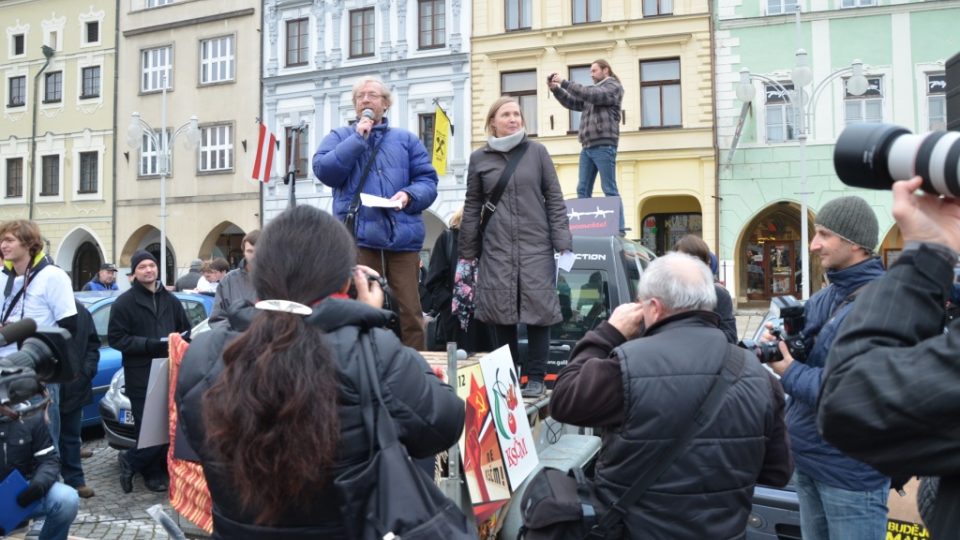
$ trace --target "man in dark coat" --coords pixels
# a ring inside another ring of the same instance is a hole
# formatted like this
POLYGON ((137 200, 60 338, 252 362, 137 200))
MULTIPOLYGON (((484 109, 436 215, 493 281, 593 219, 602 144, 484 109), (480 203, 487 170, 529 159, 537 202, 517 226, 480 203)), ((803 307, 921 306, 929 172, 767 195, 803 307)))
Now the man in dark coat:
POLYGON ((175 291, 191 291, 195 289, 201 276, 201 270, 203 266, 203 261, 200 259, 192 259, 188 272, 176 280, 175 285, 175 291))
POLYGON ((893 184, 893 214, 905 242, 902 254, 885 275, 866 288, 853 305, 828 356, 819 403, 818 418, 825 439, 843 451, 893 477, 942 476, 931 515, 923 515, 933 538, 954 538, 960 530, 960 364, 956 358, 960 349, 960 322, 953 320, 944 333, 944 304, 949 295, 960 250, 960 207, 955 200, 913 194, 922 184, 919 177, 893 184))
MULTIPOLYGON (((130 400, 135 422, 135 432, 138 439, 142 423, 148 382, 153 358, 167 357, 168 353, 168 335, 173 332, 184 332, 190 329, 190 322, 180 301, 157 280, 157 261, 149 252, 141 250, 133 254, 130 262, 135 276, 131 288, 119 296, 113 305, 110 316, 108 334, 110 344, 122 353, 126 395, 130 400)), ((152 491, 163 491, 167 489, 166 472, 166 444, 142 449, 134 448, 118 455, 121 471, 120 484, 125 493, 132 492, 134 475, 139 472, 144 476, 146 487, 152 491)))
POLYGON ((602 451, 596 465, 596 494, 607 507, 616 501, 643 472, 652 466, 691 423, 723 368, 727 354, 743 354, 743 369, 725 393, 719 409, 640 500, 624 510, 625 538, 669 538, 673 539, 744 538, 755 483, 783 486, 789 481, 793 467, 786 436, 783 391, 776 379, 748 352, 730 345, 718 325, 718 316, 711 311, 716 300, 712 277, 707 266, 687 254, 671 253, 654 261, 644 272, 639 286, 638 302, 619 305, 607 320, 591 331, 574 348, 569 364, 560 372, 551 399, 551 414, 559 422, 604 429, 602 451))
POLYGON ((80 302, 76 302, 77 314, 77 329, 70 341, 81 363, 80 371, 74 380, 61 385, 60 394, 60 409, 61 423, 59 447, 61 451, 61 473, 65 483, 76 489, 79 496, 83 498, 94 497, 94 489, 86 485, 81 462, 81 432, 83 407, 92 402, 92 391, 91 382, 98 370, 100 342, 92 316, 80 302))

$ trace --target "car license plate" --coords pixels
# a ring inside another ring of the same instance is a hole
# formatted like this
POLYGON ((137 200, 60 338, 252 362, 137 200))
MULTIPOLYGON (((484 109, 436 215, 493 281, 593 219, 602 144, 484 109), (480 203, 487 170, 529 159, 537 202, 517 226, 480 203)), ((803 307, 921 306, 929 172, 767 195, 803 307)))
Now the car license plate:
POLYGON ((126 425, 131 425, 131 426, 135 424, 134 416, 132 412, 133 411, 121 409, 120 412, 120 423, 126 425))

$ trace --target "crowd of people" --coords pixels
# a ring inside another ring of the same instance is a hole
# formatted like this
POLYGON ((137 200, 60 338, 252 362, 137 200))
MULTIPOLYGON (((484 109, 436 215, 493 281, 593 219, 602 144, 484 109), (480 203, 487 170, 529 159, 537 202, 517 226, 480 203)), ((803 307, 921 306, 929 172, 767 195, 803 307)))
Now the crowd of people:
MULTIPOLYGON (((390 421, 406 454, 426 461, 456 443, 463 428, 465 405, 417 351, 451 339, 472 352, 507 346, 525 379, 524 397, 542 397, 551 326, 564 317, 556 286, 556 256, 573 249, 560 183, 547 149, 526 135, 518 100, 506 96, 492 103, 485 118, 487 142, 470 156, 464 205, 435 243, 429 271, 421 278, 419 254, 426 236, 422 212, 436 200, 438 179, 425 148, 413 133, 389 125, 390 89, 376 78, 363 78, 352 88, 357 120, 324 136, 312 160, 317 178, 333 189, 333 214, 304 205, 289 209, 243 239, 244 261, 232 272, 221 259, 196 260, 174 288, 215 295, 209 331, 195 337, 185 355, 174 392, 182 435, 202 466, 211 498, 214 539, 365 537, 370 518, 352 514, 349 479, 370 468, 379 448, 370 426, 390 421), (452 297, 466 268, 476 271, 470 322, 462 324, 452 297), (391 209, 357 205, 360 191, 394 201, 391 209), (524 358, 518 354, 517 329, 525 324, 530 345, 524 358), (372 413, 368 374, 376 381, 382 412, 372 413), (424 311, 438 318, 436 335, 425 335, 424 311), (423 281, 430 300, 422 304, 419 282, 423 281)), ((642 273, 635 301, 620 305, 575 345, 551 395, 550 412, 556 421, 598 429, 603 443, 591 482, 599 502, 618 513, 613 538, 744 538, 755 484, 796 486, 803 534, 818 539, 885 538, 888 491, 914 474, 938 478, 924 483, 932 496, 923 516, 937 538, 958 531, 956 448, 956 328, 943 322, 960 250, 960 205, 951 200, 916 194, 919 178, 894 185, 894 214, 906 243, 898 262, 886 270, 876 256, 878 221, 868 202, 854 195, 832 199, 816 215, 810 249, 827 271, 828 284, 805 302, 801 344, 779 342, 780 357, 763 367, 753 351, 738 347, 732 298, 714 279, 714 258, 702 238, 687 235, 642 273), (640 477, 659 464, 664 468, 641 496, 623 508, 616 504, 640 477)), ((15 503, 32 509, 42 539, 65 539, 82 497, 94 496, 80 465, 80 409, 88 401, 100 343, 88 312, 74 299, 68 275, 45 256, 39 228, 27 219, 0 223, 2 325, 26 318, 70 331, 77 377, 62 384, 46 384, 47 414, 21 415, 6 404, 0 407, 4 471, 18 470, 28 481, 15 503)), ((109 341, 120 352, 138 438, 152 359, 169 355, 171 333, 189 334, 191 322, 171 290, 159 282, 157 259, 145 250, 131 255, 131 287, 115 299, 108 326, 109 341)), ((600 60, 591 65, 592 87, 550 76, 548 86, 565 107, 582 111, 580 196, 589 196, 598 171, 605 194, 616 196, 615 159, 622 88, 608 64, 600 60)), ((118 453, 121 488, 129 494, 139 473, 150 491, 168 489, 167 448, 157 445, 118 453)), ((85 290, 115 290, 117 267, 105 263, 85 290)))

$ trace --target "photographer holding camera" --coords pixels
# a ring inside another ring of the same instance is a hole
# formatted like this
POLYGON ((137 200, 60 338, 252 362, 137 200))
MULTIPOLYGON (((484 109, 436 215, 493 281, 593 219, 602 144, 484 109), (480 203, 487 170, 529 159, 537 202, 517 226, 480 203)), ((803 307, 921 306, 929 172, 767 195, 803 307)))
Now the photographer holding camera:
POLYGON ((867 201, 855 196, 845 196, 833 200, 824 205, 815 220, 816 233, 810 244, 810 251, 819 255, 830 284, 813 295, 804 306, 805 324, 802 333, 808 353, 805 362, 795 361, 786 343, 778 344, 784 359, 768 364, 781 378, 782 385, 791 398, 788 403, 786 419, 796 466, 795 481, 800 507, 801 526, 805 537, 820 539, 856 540, 876 540, 884 537, 887 519, 887 498, 890 480, 868 465, 849 457, 822 439, 816 427, 816 404, 821 387, 821 378, 827 355, 833 346, 838 329, 865 285, 881 277, 884 271, 881 261, 872 255, 878 239, 878 221, 867 201))
POLYGON ((960 402, 960 363, 956 362, 960 344, 960 323, 953 321, 944 333, 944 303, 950 292, 960 245, 960 206, 956 200, 915 193, 923 181, 918 177, 893 184, 893 214, 905 242, 902 254, 886 275, 861 294, 842 328, 827 361, 819 410, 819 421, 825 438, 842 450, 893 476, 921 475, 942 476, 932 512, 923 517, 934 538, 954 538, 960 528, 960 436, 958 430, 960 402))

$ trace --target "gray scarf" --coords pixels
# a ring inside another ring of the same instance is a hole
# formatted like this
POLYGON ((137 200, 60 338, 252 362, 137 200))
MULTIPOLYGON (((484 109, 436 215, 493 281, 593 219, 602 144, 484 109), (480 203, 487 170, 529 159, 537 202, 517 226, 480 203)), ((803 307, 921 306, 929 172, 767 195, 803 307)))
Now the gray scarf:
POLYGON ((509 152, 522 141, 525 135, 525 129, 520 129, 520 130, 510 135, 500 138, 493 136, 488 137, 487 145, 492 149, 499 152, 509 152))

